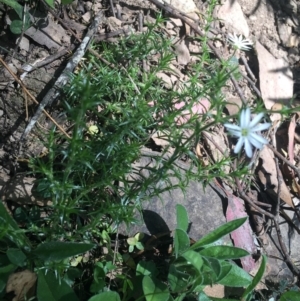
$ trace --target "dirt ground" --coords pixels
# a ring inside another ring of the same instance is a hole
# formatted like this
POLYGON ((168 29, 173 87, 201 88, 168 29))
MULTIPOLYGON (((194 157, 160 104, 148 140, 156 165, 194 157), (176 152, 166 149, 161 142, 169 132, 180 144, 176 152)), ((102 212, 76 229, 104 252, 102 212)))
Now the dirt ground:
MULTIPOLYGON (((155 4, 147 0, 135 0, 113 1, 114 11, 109 0, 97 0, 95 1, 76 1, 77 5, 73 4, 66 7, 55 8, 54 14, 46 13, 43 4, 32 15, 35 25, 35 30, 28 29, 24 33, 21 41, 18 41, 19 35, 12 34, 9 28, 13 12, 1 3, 0 8, 1 31, 0 36, 0 54, 8 66, 22 81, 27 90, 35 97, 38 102, 42 101, 64 69, 70 58, 70 50, 79 45, 74 35, 81 39, 84 37, 89 24, 93 19, 93 13, 97 13, 100 9, 104 10, 106 19, 93 37, 97 40, 105 40, 110 43, 118 39, 119 35, 113 36, 108 35, 122 29, 130 27, 134 32, 139 30, 139 16, 141 12, 145 20, 152 20, 160 10, 155 4), (37 67, 34 71, 26 72, 28 63, 37 67), (70 29, 75 33, 72 35, 70 29)), ((257 41, 273 56, 274 60, 282 60, 287 65, 292 78, 292 89, 280 98, 289 98, 294 94, 296 103, 300 89, 300 58, 299 54, 300 30, 299 18, 300 10, 300 1, 292 0, 228 0, 223 2, 224 6, 218 6, 214 13, 215 17, 220 19, 213 23, 214 28, 221 34, 237 32, 246 36, 253 41, 257 41), (232 16, 240 14, 240 7, 244 19, 238 23, 232 16)), ((12 177, 23 171, 24 167, 23 163, 31 156, 38 156, 42 154, 44 147, 43 143, 39 139, 41 131, 46 132, 53 124, 43 114, 30 133, 21 149, 19 144, 20 140, 29 121, 36 111, 38 106, 24 91, 24 90, 0 63, 0 188, 12 177)), ((255 86, 259 89, 263 87, 260 78, 262 70, 254 52, 247 53, 245 57, 257 80, 255 86)), ((185 65, 193 60, 187 53, 197 51, 197 44, 188 43, 188 38, 185 42, 186 55, 178 54, 179 64, 185 65)), ((182 23, 175 19, 166 23, 166 29, 171 36, 180 38, 182 23)), ((205 14, 210 1, 195 1, 197 9, 191 12, 195 15, 205 14)), ((247 80, 239 82, 241 89, 246 96, 253 95, 251 86, 247 80)), ((60 123, 58 104, 55 100, 53 107, 47 107, 47 111, 60 123)), ((225 42, 214 42, 214 46, 219 49, 225 59, 231 55, 226 49, 225 42)), ((238 96, 231 85, 226 91, 226 99, 238 101, 238 96)), ((246 71, 245 66, 241 64, 241 69, 246 71)))

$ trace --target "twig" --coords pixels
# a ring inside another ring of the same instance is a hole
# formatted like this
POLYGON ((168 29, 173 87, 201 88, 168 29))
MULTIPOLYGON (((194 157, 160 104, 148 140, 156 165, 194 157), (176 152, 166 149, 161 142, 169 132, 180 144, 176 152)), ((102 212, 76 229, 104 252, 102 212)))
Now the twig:
POLYGON ((115 10, 113 4, 113 0, 110 0, 110 4, 112 11, 114 17, 116 18, 116 15, 115 10))
POLYGON ((274 223, 275 229, 277 233, 279 243, 281 248, 282 254, 286 263, 290 269, 295 275, 300 276, 300 272, 298 268, 295 265, 290 257, 284 244, 283 241, 280 228, 277 221, 276 220, 274 215, 263 209, 259 207, 246 195, 241 186, 239 179, 236 176, 235 180, 238 190, 239 193, 241 197, 245 201, 251 206, 256 209, 261 213, 262 213, 272 219, 274 223))
MULTIPOLYGON (((14 78, 26 93, 36 104, 40 104, 39 103, 36 99, 27 89, 23 83, 11 70, 7 64, 3 61, 1 57, 0 56, 0 61, 3 65, 9 72, 14 78)), ((42 111, 59 129, 61 132, 69 138, 71 137, 65 132, 65 131, 51 116, 48 112, 44 110, 44 108, 43 107, 42 111)))
POLYGON ((256 92, 257 96, 261 98, 262 96, 261 97, 261 92, 259 90, 256 86, 255 82, 253 81, 246 75, 241 72, 241 74, 249 83, 255 92, 256 92))
POLYGON ((66 84, 69 79, 69 75, 74 69, 78 64, 81 59, 85 53, 93 36, 99 25, 103 20, 104 16, 102 11, 100 11, 90 26, 86 35, 81 44, 75 52, 71 60, 70 60, 62 73, 56 81, 54 85, 48 92, 39 105, 37 110, 27 126, 20 140, 21 145, 34 126, 37 121, 40 117, 45 107, 52 104, 54 100, 56 100, 60 94, 60 90, 62 86, 66 84))
POLYGON ((278 158, 279 158, 290 167, 296 172, 299 179, 300 179, 300 170, 295 166, 288 160, 282 155, 273 147, 271 145, 267 144, 267 148, 268 146, 278 158))
POLYGON ((250 68, 246 59, 242 54, 240 57, 241 58, 246 69, 249 75, 254 82, 256 81, 256 79, 253 73, 250 68))

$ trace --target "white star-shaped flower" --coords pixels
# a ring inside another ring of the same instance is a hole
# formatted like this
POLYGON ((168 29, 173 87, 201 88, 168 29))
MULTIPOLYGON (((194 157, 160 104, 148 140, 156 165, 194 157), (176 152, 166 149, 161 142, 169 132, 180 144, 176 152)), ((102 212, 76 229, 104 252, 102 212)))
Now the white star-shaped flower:
POLYGON ((228 34, 228 40, 235 48, 246 51, 250 50, 253 44, 249 39, 243 39, 243 37, 242 35, 238 36, 235 32, 232 36, 232 34, 228 34))
POLYGON ((258 149, 262 149, 263 145, 268 143, 267 139, 256 133, 267 129, 272 125, 269 123, 258 124, 265 114, 259 113, 251 122, 251 112, 249 108, 245 109, 241 110, 240 117, 240 125, 224 124, 225 127, 229 130, 230 134, 234 136, 239 138, 237 143, 234 149, 234 153, 239 153, 244 145, 245 152, 248 157, 251 158, 253 154, 252 145, 258 149))

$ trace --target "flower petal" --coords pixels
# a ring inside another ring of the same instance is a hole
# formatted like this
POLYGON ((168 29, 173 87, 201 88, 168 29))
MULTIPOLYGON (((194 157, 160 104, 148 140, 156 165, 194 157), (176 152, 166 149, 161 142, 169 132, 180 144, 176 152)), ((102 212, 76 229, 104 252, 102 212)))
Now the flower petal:
POLYGON ((245 138, 244 137, 240 137, 234 149, 234 153, 236 153, 236 154, 240 152, 244 143, 245 138))
POLYGON ((240 126, 241 128, 245 128, 249 126, 250 120, 251 115, 250 117, 251 112, 249 108, 245 108, 247 109, 242 110, 240 117, 240 126))
POLYGON ((241 131, 241 128, 237 125, 229 124, 227 123, 223 125, 229 130, 240 131, 241 131))
POLYGON ((250 134, 248 138, 249 141, 255 148, 260 149, 262 148, 264 144, 262 143, 258 140, 251 135, 253 134, 250 134))
POLYGON ((264 124, 259 124, 256 126, 252 128, 251 127, 251 131, 255 132, 260 131, 267 130, 271 125, 271 123, 262 123, 264 124))
POLYGON ((249 138, 254 139, 260 143, 264 145, 264 144, 268 144, 268 140, 263 137, 262 136, 255 133, 250 133, 249 138))
POLYGON ((252 147, 248 139, 246 137, 245 140, 245 148, 244 146, 246 154, 249 158, 251 158, 253 154, 252 149, 252 147))
POLYGON ((264 115, 264 113, 261 113, 257 114, 251 122, 250 121, 249 127, 251 128, 257 125, 263 117, 264 115))

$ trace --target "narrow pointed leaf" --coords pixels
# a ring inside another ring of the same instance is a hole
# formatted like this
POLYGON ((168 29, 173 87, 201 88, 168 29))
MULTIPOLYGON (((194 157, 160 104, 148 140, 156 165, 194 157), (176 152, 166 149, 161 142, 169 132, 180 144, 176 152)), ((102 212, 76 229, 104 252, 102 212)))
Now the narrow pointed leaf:
POLYGON ((242 298, 246 298, 255 288, 258 283, 259 283, 262 278, 265 271, 267 260, 265 255, 263 255, 261 264, 259 269, 252 281, 250 285, 248 286, 243 294, 242 298))
POLYGON ((187 231, 188 227, 188 215, 186 209, 183 205, 178 204, 176 205, 177 223, 177 228, 179 228, 183 230, 183 231, 187 231))
POLYGON ((221 226, 203 237, 193 245, 192 244, 191 249, 197 249, 217 241, 224 236, 230 233, 238 228, 245 222, 247 218, 245 217, 246 218, 242 218, 235 220, 231 221, 221 226))
POLYGON ((200 251, 199 250, 199 254, 203 256, 207 256, 216 258, 220 260, 237 259, 244 257, 249 255, 249 253, 243 249, 229 246, 225 246, 219 245, 221 246, 214 246, 208 247, 200 251))

